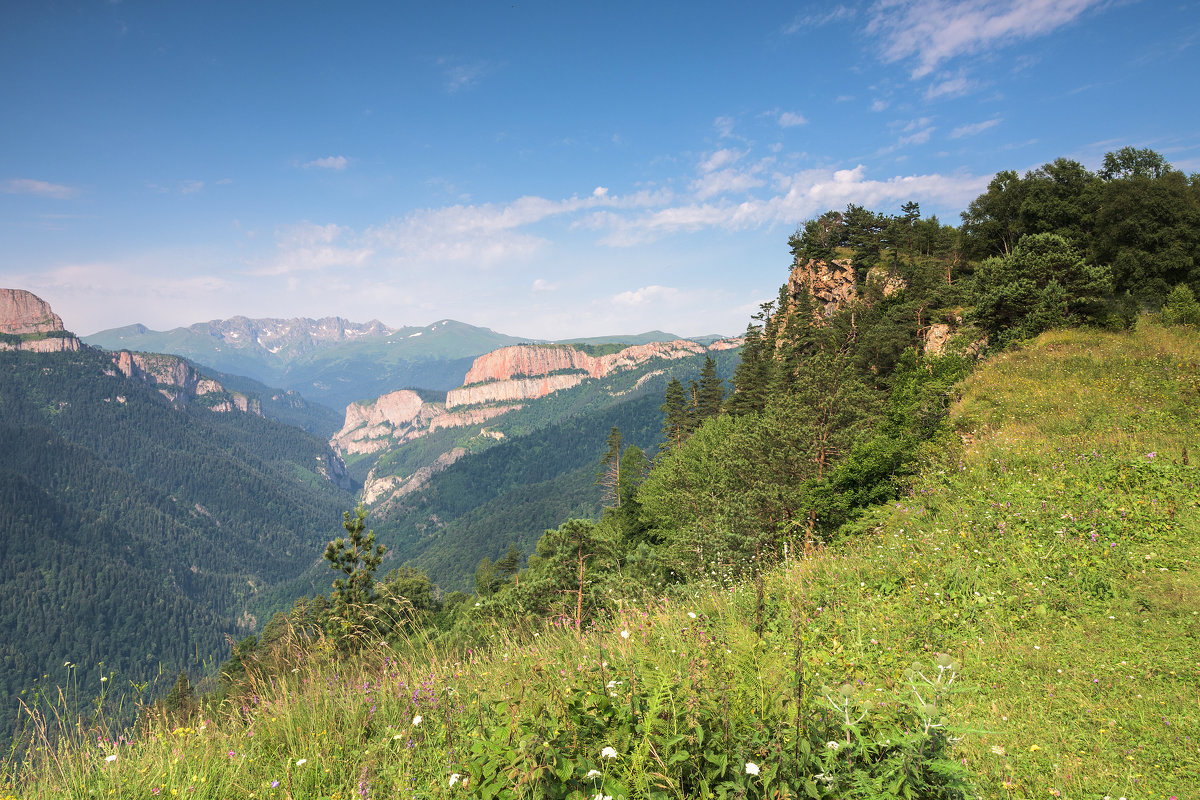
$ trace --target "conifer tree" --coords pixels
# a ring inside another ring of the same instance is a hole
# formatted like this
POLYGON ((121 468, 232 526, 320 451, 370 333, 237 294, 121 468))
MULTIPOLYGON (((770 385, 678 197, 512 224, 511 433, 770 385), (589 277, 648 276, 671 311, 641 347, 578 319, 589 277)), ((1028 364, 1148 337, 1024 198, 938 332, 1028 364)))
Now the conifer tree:
POLYGON ((666 389, 664 402, 661 408, 664 415, 663 434, 666 449, 672 449, 678 446, 686 437, 688 429, 685 391, 681 382, 676 378, 672 378, 666 389))
POLYGON ((367 530, 365 522, 367 514, 363 506, 358 506, 353 519, 348 511, 344 513, 343 525, 349 538, 339 537, 327 545, 324 556, 332 568, 341 571, 345 577, 334 580, 332 599, 335 612, 352 627, 364 617, 363 607, 375 598, 374 574, 381 563, 387 548, 383 545, 376 545, 373 531, 367 530))
POLYGON ((725 394, 723 384, 716 372, 716 364, 711 356, 706 356, 705 364, 702 369, 697 394, 697 401, 696 408, 698 421, 715 416, 720 412, 725 394))

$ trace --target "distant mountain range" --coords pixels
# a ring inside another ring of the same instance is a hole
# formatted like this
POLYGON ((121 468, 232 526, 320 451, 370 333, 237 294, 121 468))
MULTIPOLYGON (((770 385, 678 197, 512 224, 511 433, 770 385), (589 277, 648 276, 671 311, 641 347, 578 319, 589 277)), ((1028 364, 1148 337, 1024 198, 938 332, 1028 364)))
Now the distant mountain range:
MULTIPOLYGON (((475 357, 507 345, 526 343, 530 340, 451 320, 442 320, 423 327, 391 328, 376 320, 359 324, 336 317, 318 319, 254 319, 235 317, 157 332, 139 324, 106 330, 82 338, 85 343, 105 349, 176 354, 221 372, 246 376, 267 385, 300 392, 304 397, 339 411, 349 404, 404 388, 443 392, 460 385, 475 357)), ((636 345, 680 338, 660 330, 642 334, 570 340, 580 344, 617 342, 636 345)), ((720 337, 704 337, 698 341, 711 341, 720 337)))

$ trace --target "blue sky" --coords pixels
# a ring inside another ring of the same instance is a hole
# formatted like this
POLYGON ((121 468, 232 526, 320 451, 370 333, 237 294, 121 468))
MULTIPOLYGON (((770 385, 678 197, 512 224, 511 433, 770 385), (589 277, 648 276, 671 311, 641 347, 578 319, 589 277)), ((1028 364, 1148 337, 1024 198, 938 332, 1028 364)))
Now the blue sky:
POLYGON ((1062 155, 1096 168, 1106 152, 1126 145, 1155 148, 1181 169, 1200 172, 1200 6, 1193 2, 1062 0, 894 0, 830 3, 165 2, 57 2, 5 3, 0 21, 0 286, 34 290, 80 334, 139 321, 158 329, 236 315, 376 318, 395 326, 454 318, 520 336, 558 338, 663 329, 686 335, 741 332, 758 303, 775 295, 789 268, 788 236, 805 219, 852 202, 893 214, 908 199, 952 224, 998 169, 1028 170, 1062 155))

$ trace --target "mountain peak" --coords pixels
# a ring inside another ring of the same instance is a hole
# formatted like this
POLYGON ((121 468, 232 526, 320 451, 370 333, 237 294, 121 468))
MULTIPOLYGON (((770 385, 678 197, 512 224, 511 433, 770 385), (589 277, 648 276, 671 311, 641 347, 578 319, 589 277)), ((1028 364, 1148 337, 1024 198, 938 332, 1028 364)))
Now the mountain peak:
POLYGON ((65 330, 61 318, 53 312, 49 304, 30 292, 20 289, 0 289, 0 333, 17 335, 48 333, 65 330))

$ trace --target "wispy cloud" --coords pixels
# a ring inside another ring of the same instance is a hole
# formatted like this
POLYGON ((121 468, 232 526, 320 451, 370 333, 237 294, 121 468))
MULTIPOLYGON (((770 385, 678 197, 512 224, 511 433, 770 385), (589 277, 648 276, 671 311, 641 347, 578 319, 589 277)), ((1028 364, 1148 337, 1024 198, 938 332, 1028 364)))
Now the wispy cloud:
MULTIPOLYGON (((825 210, 841 208, 850 202, 873 208, 884 208, 916 197, 933 206, 963 207, 984 189, 990 176, 925 174, 893 177, 884 181, 866 177, 866 166, 860 165, 852 169, 822 169, 774 175, 772 179, 773 195, 766 197, 750 197, 740 201, 699 199, 692 203, 639 210, 633 213, 608 213, 595 219, 595 226, 606 230, 599 243, 617 247, 640 245, 666 236, 709 229, 735 231, 780 224, 793 224, 825 210)), ((933 128, 923 128, 906 137, 915 141, 927 139, 933 128)))
POLYGON ((281 226, 276 231, 277 252, 270 262, 251 269, 251 275, 281 275, 338 268, 357 267, 367 262, 375 251, 361 241, 352 230, 335 224, 320 225, 308 222, 281 226))
POLYGON ((867 27, 867 33, 880 37, 883 43, 882 58, 889 63, 911 60, 916 62, 910 73, 914 80, 928 75, 943 63, 958 56, 982 52, 1018 41, 1045 35, 1072 22, 1100 0, 915 0, 883 0, 873 7, 867 27))
POLYGON ((964 95, 978 87, 979 82, 960 74, 952 77, 945 77, 934 81, 927 89, 925 95, 925 100, 933 100, 941 98, 947 99, 964 95))
POLYGON ((616 294, 612 298, 615 303, 628 306, 638 306, 658 303, 673 298, 679 294, 679 289, 658 285, 650 285, 634 290, 627 291, 616 294))
POLYGON ((798 14, 788 23, 784 26, 783 33, 789 35, 809 29, 816 28, 842 21, 853 19, 857 13, 855 8, 840 4, 829 10, 817 10, 798 14))
POLYGON ((805 125, 808 121, 805 117, 797 113, 788 111, 780 114, 778 118, 778 123, 780 127, 787 128, 805 125))
POLYGON ((302 164, 303 168, 310 169, 314 168, 319 169, 330 169, 339 171, 343 170, 349 165, 350 161, 347 157, 341 155, 318 158, 302 164))
POLYGON ((716 118, 713 124, 721 138, 732 138, 733 132, 735 121, 731 116, 721 116, 716 118))
POLYGON ((19 178, 17 179, 10 179, 0 183, 0 191, 9 194, 22 194, 54 199, 70 199, 76 197, 79 193, 79 188, 33 179, 19 178))
POLYGON ((179 186, 179 190, 181 194, 192 194, 200 192, 205 187, 205 182, 198 180, 187 180, 181 182, 179 186))
POLYGON ((999 117, 975 123, 965 124, 954 128, 949 135, 949 138, 954 139, 976 135, 997 125, 1002 121, 999 117))

